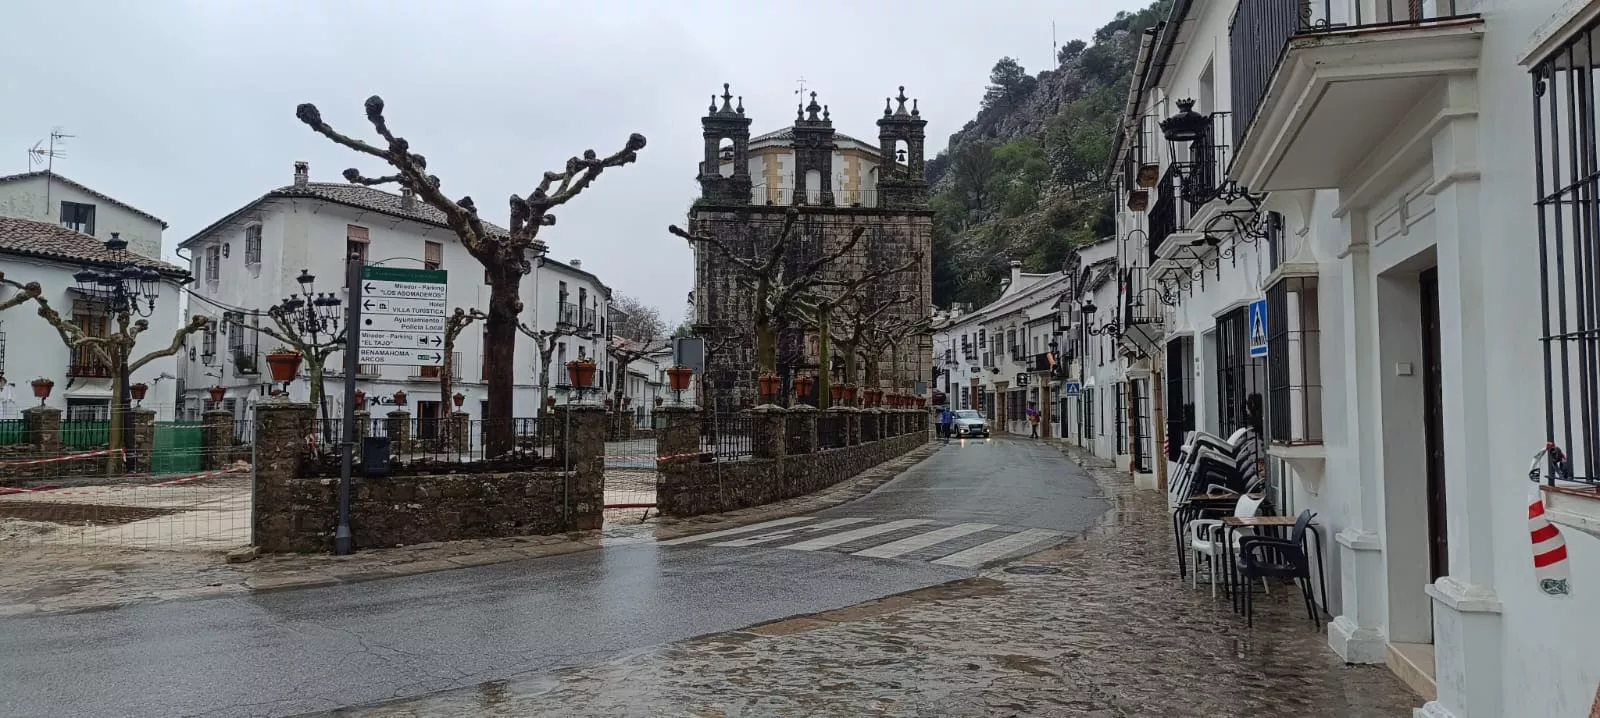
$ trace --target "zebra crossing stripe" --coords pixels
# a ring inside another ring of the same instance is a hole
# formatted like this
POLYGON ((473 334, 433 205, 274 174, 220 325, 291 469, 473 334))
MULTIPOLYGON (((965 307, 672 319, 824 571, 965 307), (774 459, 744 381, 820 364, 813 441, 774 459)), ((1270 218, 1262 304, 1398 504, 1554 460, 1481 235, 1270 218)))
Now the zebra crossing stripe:
POLYGON ((910 527, 932 523, 931 520, 919 519, 906 519, 837 533, 780 547, 786 549, 804 551, 813 551, 843 544, 853 541, 910 527))
POLYGON ((1028 529, 1015 534, 1000 538, 931 562, 935 564, 967 568, 976 568, 986 563, 1003 557, 1039 543, 1063 535, 1059 532, 1037 529, 1028 529))
POLYGON ((792 524, 811 520, 816 517, 808 516, 800 516, 798 517, 790 517, 746 526, 673 539, 661 542, 662 545, 678 545, 752 532, 768 528, 792 524))
POLYGON ((856 552, 852 555, 875 558, 893 558, 963 536, 995 528, 995 524, 979 523, 966 523, 938 529, 856 552))
POLYGON ((865 522, 871 520, 866 518, 842 518, 827 521, 820 523, 780 528, 777 532, 765 533, 713 544, 719 547, 747 547, 784 539, 795 538, 795 532, 813 533, 865 522))

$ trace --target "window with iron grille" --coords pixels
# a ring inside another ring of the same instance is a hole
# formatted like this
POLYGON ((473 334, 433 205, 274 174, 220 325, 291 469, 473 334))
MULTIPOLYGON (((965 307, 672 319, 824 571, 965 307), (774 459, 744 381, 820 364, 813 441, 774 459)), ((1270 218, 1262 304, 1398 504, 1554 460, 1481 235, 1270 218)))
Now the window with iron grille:
POLYGON ((1193 377, 1194 355, 1194 342, 1192 337, 1185 336, 1176 338, 1168 342, 1165 353, 1166 359, 1166 410, 1166 456, 1169 461, 1177 461, 1187 433, 1195 429, 1195 397, 1193 377))
POLYGON ((442 243, 430 241, 426 241, 425 245, 424 268, 428 270, 439 270, 442 266, 442 261, 443 247, 442 243))
POLYGON ((1313 276, 1289 276, 1280 279, 1267 289, 1268 376, 1269 380, 1268 415, 1270 426, 1269 438, 1273 443, 1289 445, 1322 443, 1320 348, 1318 318, 1317 278, 1313 276))
POLYGON ((1129 384, 1131 394, 1133 421, 1130 427, 1130 450, 1134 470, 1140 473, 1152 473, 1153 439, 1153 430, 1150 406, 1151 397, 1150 378, 1133 379, 1129 384))
POLYGON ((1217 378, 1219 426, 1221 434, 1225 437, 1240 428, 1248 427, 1260 434, 1264 428, 1261 423, 1266 388, 1265 363, 1263 359, 1249 356, 1249 337, 1247 309, 1242 307, 1217 318, 1217 349, 1218 361, 1217 378))
POLYGON ((1095 389, 1091 387, 1083 387, 1080 392, 1080 428, 1079 439, 1083 440, 1095 436, 1095 389))
POLYGON ((1125 384, 1121 382, 1113 384, 1112 391, 1114 395, 1115 406, 1112 421, 1115 427, 1115 444, 1117 455, 1127 454, 1127 422, 1125 384))
POLYGON ((262 237, 263 227, 259 224, 255 224, 246 227, 244 232, 245 240, 245 264, 260 264, 262 255, 262 237))
POLYGON ((257 333, 246 324, 242 314, 233 314, 226 321, 225 330, 228 334, 229 356, 232 362, 236 376, 253 376, 260 374, 260 365, 257 345, 258 341, 257 333))
POLYGON ((207 283, 216 283, 220 281, 220 270, 221 248, 217 245, 213 245, 206 248, 206 254, 204 270, 207 283))
POLYGON ((1600 160, 1596 159, 1600 127, 1595 118, 1600 109, 1600 86, 1596 85, 1595 71, 1600 64, 1600 20, 1592 20, 1533 67, 1534 123, 1533 146, 1540 268, 1541 323, 1546 439, 1561 448, 1568 456, 1573 479, 1600 485, 1600 358, 1600 226, 1597 222, 1596 198, 1600 196, 1600 160))

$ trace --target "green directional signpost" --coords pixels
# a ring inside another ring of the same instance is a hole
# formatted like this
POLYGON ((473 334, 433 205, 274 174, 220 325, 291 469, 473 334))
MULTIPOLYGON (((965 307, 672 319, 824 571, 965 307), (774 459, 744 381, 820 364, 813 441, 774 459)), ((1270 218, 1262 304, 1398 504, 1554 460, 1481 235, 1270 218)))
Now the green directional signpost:
MULTIPOLYGON (((344 426, 355 427, 355 382, 351 380, 358 374, 358 365, 442 366, 444 358, 444 337, 447 318, 447 272, 443 270, 408 269, 364 265, 359 255, 352 254, 348 259, 347 285, 350 289, 347 306, 346 343, 357 347, 355 352, 345 351, 344 426)), ((342 463, 339 490, 338 522, 334 539, 334 554, 347 556, 353 549, 353 538, 349 520, 351 480, 355 437, 346 429, 341 443, 342 463)))
POLYGON ((447 271, 367 266, 361 271, 360 334, 357 354, 360 364, 420 366, 442 366, 444 357, 444 337, 447 318, 447 271))

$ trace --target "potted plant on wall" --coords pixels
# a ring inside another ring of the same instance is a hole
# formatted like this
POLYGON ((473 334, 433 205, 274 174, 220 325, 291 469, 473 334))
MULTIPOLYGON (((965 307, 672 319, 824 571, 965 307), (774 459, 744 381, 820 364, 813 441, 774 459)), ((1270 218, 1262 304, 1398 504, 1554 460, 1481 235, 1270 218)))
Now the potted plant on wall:
POLYGON ((300 352, 286 347, 280 346, 266 356, 273 381, 287 383, 292 381, 298 373, 303 359, 300 352))
POLYGON ((1138 187, 1148 189, 1156 186, 1159 180, 1160 174, 1160 168, 1158 164, 1152 163, 1145 163, 1140 166, 1136 175, 1136 183, 1138 187))
POLYGON ((366 391, 359 389, 354 391, 355 401, 356 410, 362 410, 366 408, 366 391))
POLYGON ((211 400, 214 403, 221 403, 223 400, 226 392, 226 388, 219 385, 214 385, 208 388, 208 392, 211 400))
POLYGON ((466 396, 458 391, 452 397, 453 405, 459 410, 463 406, 466 396))
POLYGON ((44 406, 46 400, 50 395, 54 385, 54 381, 43 377, 39 377, 30 382, 33 392, 34 397, 40 399, 40 406, 44 406))
POLYGON ((1137 189, 1130 192, 1128 198, 1127 207, 1130 211, 1139 212, 1143 212, 1147 210, 1149 205, 1149 191, 1144 189, 1137 189))
POLYGON ((758 381, 759 391, 764 403, 772 403, 776 398, 781 388, 781 378, 772 374, 766 374, 759 377, 758 381))
POLYGON ((394 404, 401 407, 406 406, 407 399, 407 395, 404 389, 396 392, 391 396, 394 404))
POLYGON ((129 392, 132 399, 142 405, 142 401, 147 394, 149 388, 148 384, 141 382, 129 385, 129 392))
POLYGON ((578 358, 566 363, 570 382, 574 388, 582 389, 590 387, 597 369, 596 363, 585 355, 580 347, 578 358))

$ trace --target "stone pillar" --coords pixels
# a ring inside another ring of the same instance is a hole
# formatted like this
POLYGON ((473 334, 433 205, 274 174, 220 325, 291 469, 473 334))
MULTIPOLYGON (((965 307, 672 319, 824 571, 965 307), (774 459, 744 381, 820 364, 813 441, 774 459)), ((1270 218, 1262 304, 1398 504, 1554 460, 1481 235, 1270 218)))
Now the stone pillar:
POLYGON ((128 447, 135 473, 149 473, 151 469, 151 461, 153 454, 155 419, 155 411, 141 408, 134 408, 126 412, 124 419, 131 422, 132 436, 132 446, 128 447))
POLYGON ((862 440, 862 431, 861 427, 864 416, 862 410, 851 407, 843 407, 839 409, 843 417, 844 442, 846 446, 852 446, 859 445, 862 440))
POLYGON ((452 451, 458 455, 469 454, 472 448, 470 444, 470 414, 463 411, 456 411, 451 414, 449 426, 452 451))
POLYGON ((396 410, 388 413, 386 429, 390 444, 392 455, 401 455, 411 453, 411 414, 404 410, 396 410))
POLYGON ((62 448, 61 437, 62 410, 53 407, 33 406, 23 411, 27 443, 36 446, 39 453, 49 455, 59 454, 62 448))
POLYGON ((656 409, 657 420, 656 437, 657 455, 661 457, 657 463, 660 478, 657 489, 657 505, 661 515, 674 516, 690 515, 695 512, 692 504, 695 472, 701 463, 701 411, 694 405, 666 405, 656 409))
POLYGON ((202 415, 201 443, 202 459, 202 469, 207 471, 221 469, 228 465, 234 438, 234 414, 225 410, 215 409, 206 411, 202 415))
POLYGON ((785 455, 787 446, 787 432, 788 410, 774 405, 762 405, 749 410, 751 422, 753 458, 762 459, 781 459, 785 455))
POLYGON ((859 442, 864 443, 877 441, 883 438, 882 432, 883 424, 883 410, 878 408, 868 408, 859 411, 859 442))
MULTIPOLYGON (((272 400, 256 404, 255 461, 256 483, 252 522, 252 540, 264 553, 289 552, 313 548, 301 545, 295 510, 289 505, 293 498, 286 484, 296 477, 307 450, 304 438, 313 428, 315 408, 312 404, 272 400)), ((337 504, 331 504, 327 520, 330 526, 336 521, 337 504)))
POLYGON ((818 447, 817 424, 819 411, 810 405, 797 404, 788 409, 788 443, 786 449, 787 455, 807 454, 816 452, 818 447))
POLYGON ((353 442, 353 453, 354 461, 358 463, 362 460, 364 439, 371 435, 371 412, 365 409, 359 409, 354 412, 355 418, 355 433, 348 438, 353 442))
POLYGON ((603 520, 604 492, 604 460, 608 414, 602 406, 595 404, 569 404, 557 406, 552 414, 556 438, 556 458, 571 469, 570 513, 572 530, 600 529, 603 520))

